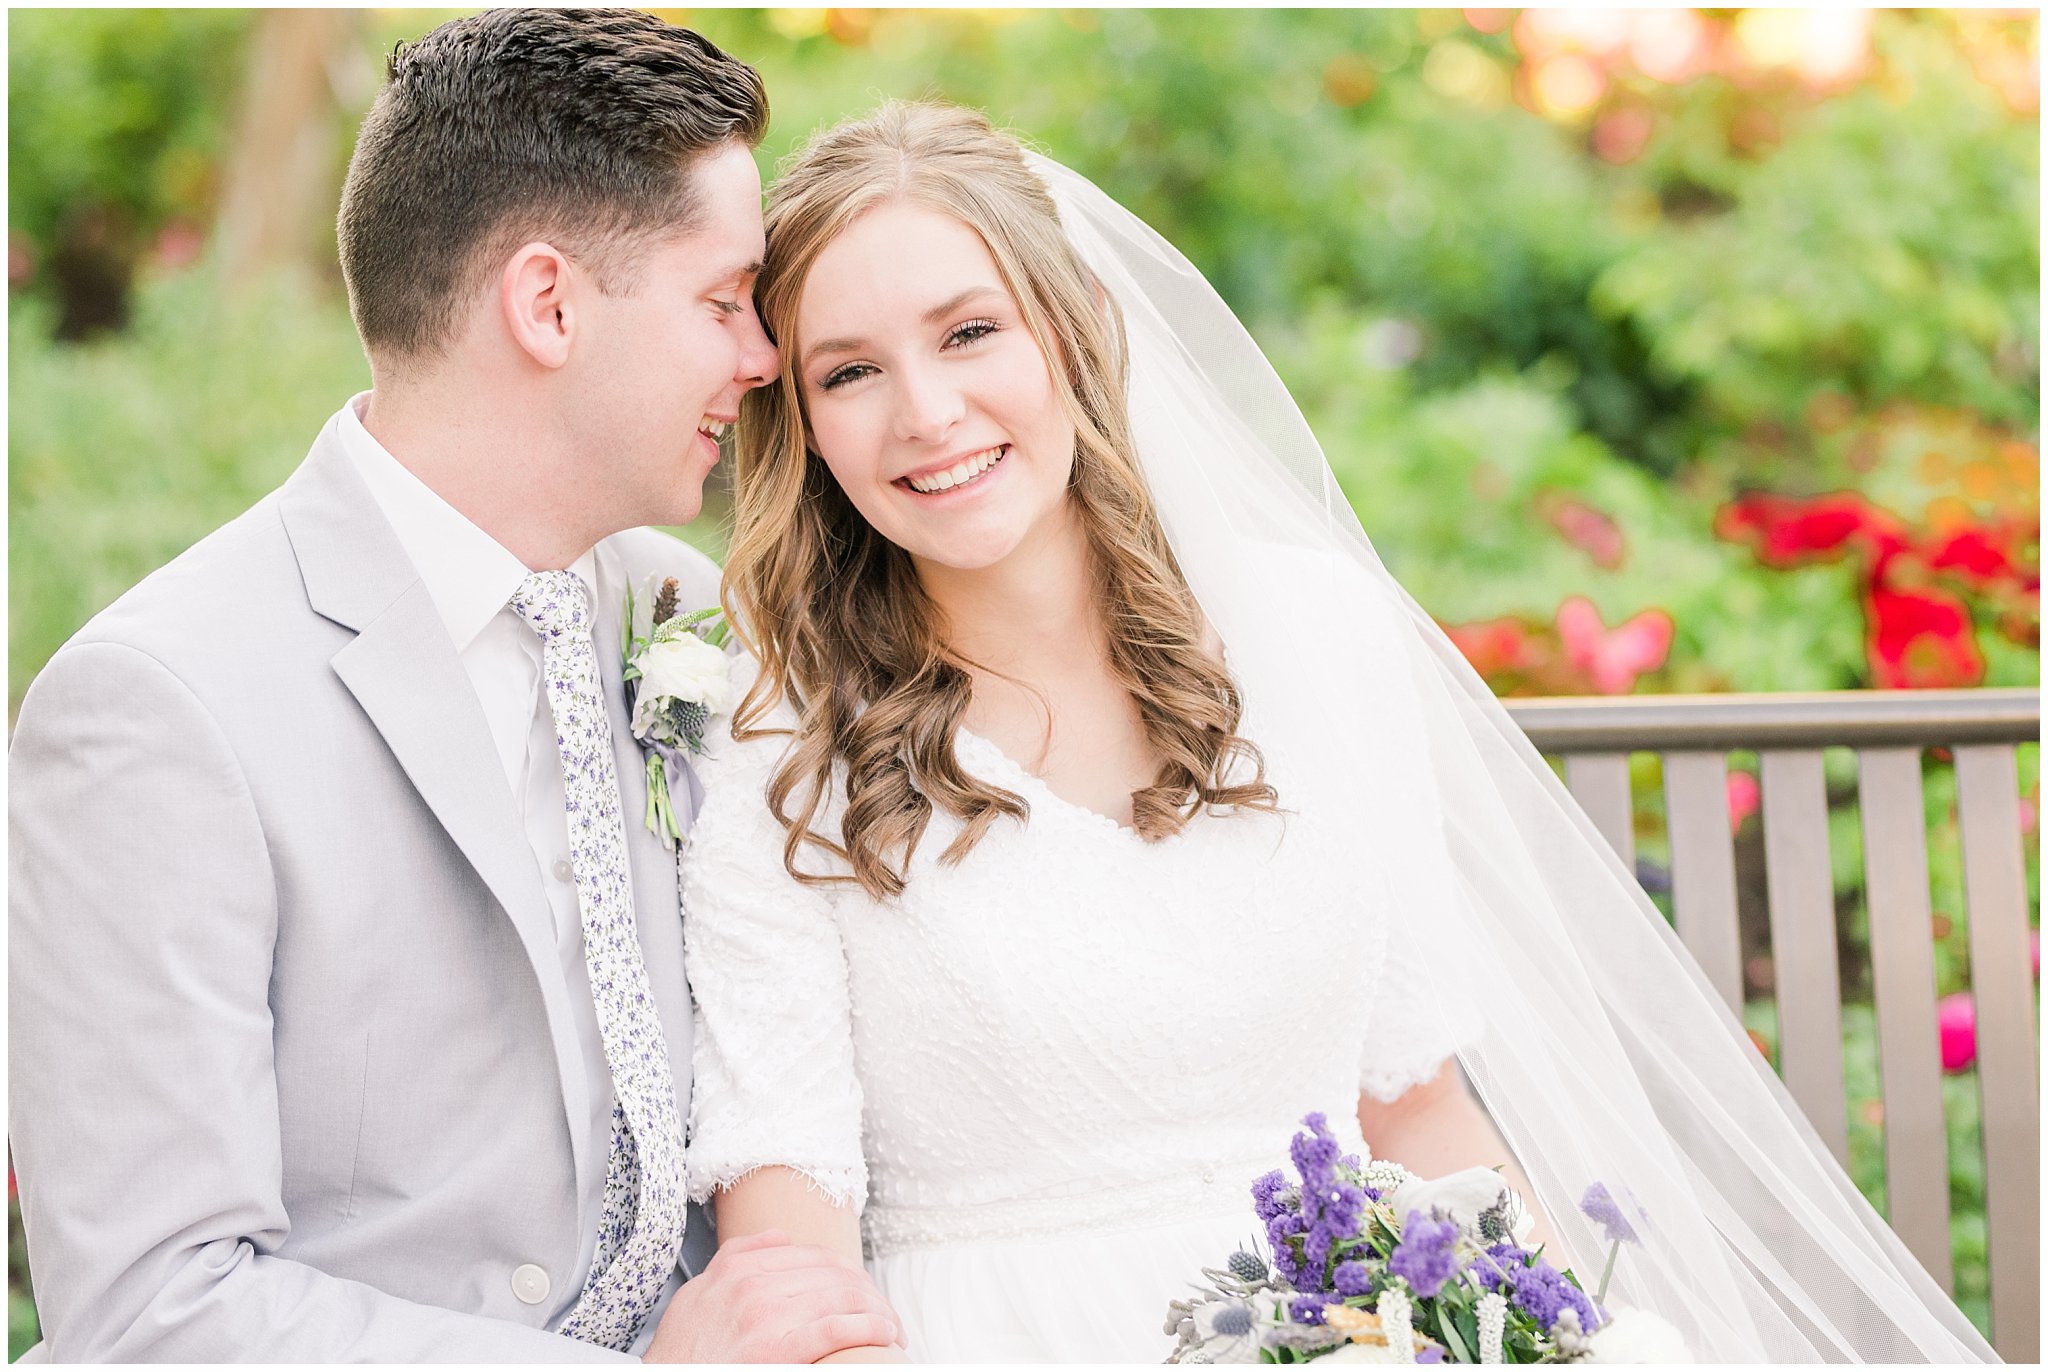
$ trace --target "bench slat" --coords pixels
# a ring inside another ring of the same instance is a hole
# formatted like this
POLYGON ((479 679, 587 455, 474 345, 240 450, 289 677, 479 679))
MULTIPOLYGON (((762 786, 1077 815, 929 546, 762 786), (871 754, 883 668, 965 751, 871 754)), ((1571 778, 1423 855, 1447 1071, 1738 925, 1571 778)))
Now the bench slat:
POLYGON ((1624 753, 1569 754, 1564 760, 1567 787, 1626 868, 1635 870, 1635 852, 1628 755, 1624 753))
POLYGON ((2033 1362, 2039 1359, 2039 1110, 2024 857, 2020 837, 2015 749, 1996 744, 1956 747, 1955 760, 1968 915, 1972 994, 1974 998, 1985 1167, 1985 1206, 1994 1346, 2008 1362, 2033 1362))
POLYGON ((1677 932, 1718 993, 1739 1017, 1742 1007, 1742 979, 1732 838, 1728 816, 1724 753, 1680 751, 1666 754, 1663 762, 1672 863, 1672 888, 1677 932))
POLYGON ((1771 750, 1761 754, 1762 805, 1775 992, 1778 1006, 1780 1076, 1838 1162, 1848 1166, 1848 1135, 1838 963, 1823 756, 1819 750, 1771 750))
POLYGON ((1946 1291, 1953 1291, 1949 1222, 1947 1153, 1937 1045, 1929 885, 1920 757, 1918 748, 1870 748, 1859 752, 1859 787, 1883 1096, 1888 1219, 1893 1229, 1946 1291))

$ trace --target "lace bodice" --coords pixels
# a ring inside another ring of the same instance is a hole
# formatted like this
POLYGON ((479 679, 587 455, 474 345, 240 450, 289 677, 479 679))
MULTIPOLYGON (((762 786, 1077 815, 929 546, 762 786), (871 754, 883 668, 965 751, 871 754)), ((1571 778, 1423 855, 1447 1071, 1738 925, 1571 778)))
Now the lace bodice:
POLYGON ((1243 732, 1260 744, 1286 814, 1202 815, 1168 840, 1148 843, 1106 817, 1066 802, 987 741, 962 730, 956 744, 963 767, 1026 798, 1029 822, 1000 821, 957 867, 938 862, 958 823, 935 815, 897 899, 877 903, 855 887, 803 887, 783 870, 783 835, 762 794, 787 738, 733 739, 721 729, 699 769, 707 795, 681 856, 686 958, 697 1010, 689 1176, 698 1200, 762 1164, 795 1167, 836 1198, 863 1202, 870 1250, 1139 1222, 1166 1214, 1250 1208, 1243 1185, 1280 1161, 1302 1114, 1317 1109, 1353 1130, 1360 1084, 1386 1100, 1433 1074, 1450 1049, 1419 996, 1376 876, 1338 796, 1308 794, 1289 761, 1316 738, 1248 708, 1243 732))

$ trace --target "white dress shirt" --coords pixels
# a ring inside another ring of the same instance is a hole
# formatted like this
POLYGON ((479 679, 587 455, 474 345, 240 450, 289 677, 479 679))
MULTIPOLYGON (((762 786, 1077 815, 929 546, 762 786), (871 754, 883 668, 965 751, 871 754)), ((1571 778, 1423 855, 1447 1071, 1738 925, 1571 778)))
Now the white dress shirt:
MULTIPOLYGON (((542 649, 538 637, 508 604, 530 572, 520 560, 435 493, 368 433, 360 417, 370 397, 367 391, 350 400, 338 417, 342 444, 421 577, 475 691, 541 875, 541 883, 555 918, 556 942, 588 1083, 590 1157, 608 1159, 614 1091, 589 985, 580 914, 569 858, 564 783, 552 716, 541 677, 542 649)), ((602 1171, 579 1180, 585 1214, 601 1213, 602 1171)), ((594 549, 569 568, 582 579, 597 611, 594 549)), ((594 1229, 586 1262, 596 1248, 594 1229)))

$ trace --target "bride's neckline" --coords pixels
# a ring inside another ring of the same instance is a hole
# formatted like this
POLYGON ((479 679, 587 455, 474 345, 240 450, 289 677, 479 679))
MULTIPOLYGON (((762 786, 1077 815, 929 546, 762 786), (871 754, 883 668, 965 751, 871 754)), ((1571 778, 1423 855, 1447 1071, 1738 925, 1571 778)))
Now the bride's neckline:
POLYGON ((1026 768, 993 741, 961 725, 956 725, 956 739, 978 748, 985 757, 1026 791, 1034 793, 1037 798, 1092 825, 1137 842, 1147 842, 1135 829, 1101 812, 1061 795, 1041 777, 1026 768))

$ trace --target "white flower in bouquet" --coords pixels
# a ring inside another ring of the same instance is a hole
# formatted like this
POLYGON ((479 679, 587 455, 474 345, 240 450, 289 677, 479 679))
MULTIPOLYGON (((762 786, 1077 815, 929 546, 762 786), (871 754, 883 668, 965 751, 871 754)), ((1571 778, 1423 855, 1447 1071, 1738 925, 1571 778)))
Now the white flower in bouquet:
MULTIPOLYGON (((1404 1219, 1410 1211, 1440 1214, 1456 1223, 1460 1229, 1479 1237, 1480 1217, 1489 1210, 1500 1210, 1511 1193, 1499 1173, 1487 1167, 1474 1167, 1428 1181, 1413 1177, 1395 1190, 1388 1202, 1396 1215, 1404 1219)), ((1509 1205, 1514 1214, 1511 1233, 1517 1243, 1527 1237, 1534 1220, 1523 1208, 1509 1205)))
POLYGON ((1657 1315, 1637 1309, 1616 1308, 1590 1337, 1590 1362, 1609 1364, 1689 1364, 1695 1361, 1677 1329, 1657 1315))
POLYGON ((1184 1360, 1214 1363, 1255 1363, 1259 1361, 1258 1319, 1252 1304, 1242 1299, 1228 1298, 1199 1305, 1192 1314, 1198 1343, 1198 1354, 1184 1360))

